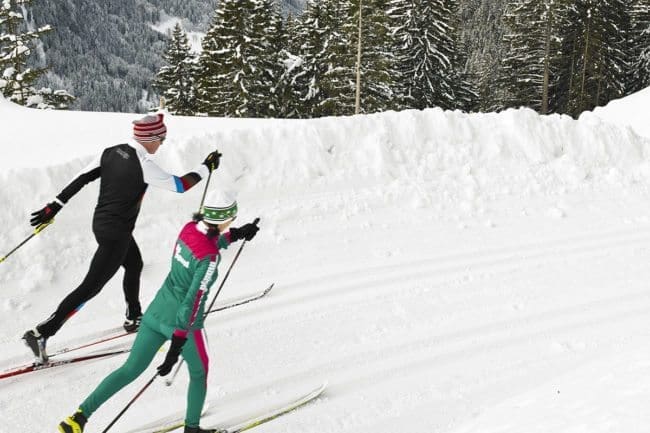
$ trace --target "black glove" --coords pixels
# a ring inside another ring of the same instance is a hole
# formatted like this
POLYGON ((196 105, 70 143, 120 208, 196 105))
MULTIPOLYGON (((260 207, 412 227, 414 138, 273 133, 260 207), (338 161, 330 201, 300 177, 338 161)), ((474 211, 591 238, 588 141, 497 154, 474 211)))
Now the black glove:
POLYGON ((219 166, 221 154, 216 150, 212 152, 205 158, 205 159, 203 163, 208 169, 211 172, 217 169, 219 166))
POLYGON ((248 241, 252 240, 255 236, 259 229, 257 225, 260 219, 256 219, 253 223, 248 223, 238 228, 230 228, 231 238, 231 243, 241 239, 248 241))
POLYGON ((35 212, 31 213, 32 216, 29 223, 33 226, 37 226, 48 222, 53 219, 62 207, 58 202, 54 201, 49 203, 43 208, 35 212))
POLYGON ((170 373, 171 369, 178 360, 179 355, 182 351, 182 348, 187 339, 187 338, 176 335, 173 334, 170 347, 165 359, 163 363, 159 366, 157 368, 160 376, 165 376, 170 373))

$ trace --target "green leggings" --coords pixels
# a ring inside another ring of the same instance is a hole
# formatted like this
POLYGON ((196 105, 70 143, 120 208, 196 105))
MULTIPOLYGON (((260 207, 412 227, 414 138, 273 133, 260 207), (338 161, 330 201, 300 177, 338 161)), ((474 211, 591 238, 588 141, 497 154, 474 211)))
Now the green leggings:
MULTIPOLYGON (((137 378, 150 364, 156 353, 165 341, 170 339, 174 329, 155 320, 145 314, 128 358, 122 366, 107 376, 79 407, 88 418, 106 401, 116 393, 137 378)), ((187 334, 187 339, 182 351, 182 355, 186 362, 189 370, 190 380, 187 397, 187 405, 185 421, 186 426, 198 426, 207 390, 208 357, 202 330, 195 330, 187 334)))

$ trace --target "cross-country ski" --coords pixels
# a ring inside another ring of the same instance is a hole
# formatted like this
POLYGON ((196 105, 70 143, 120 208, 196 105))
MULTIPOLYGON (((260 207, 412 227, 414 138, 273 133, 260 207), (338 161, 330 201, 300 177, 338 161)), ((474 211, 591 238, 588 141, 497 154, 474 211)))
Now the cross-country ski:
POLYGON ((54 361, 50 361, 46 364, 34 363, 19 367, 6 370, 0 372, 0 379, 5 379, 30 373, 67 365, 74 364, 85 361, 94 360, 110 357, 121 354, 128 353, 131 349, 119 349, 102 352, 63 359, 58 359, 54 361))
MULTIPOLYGON (((228 426, 222 424, 209 427, 220 433, 238 433, 249 430, 253 428, 273 420, 281 416, 286 415, 295 410, 313 401, 323 395, 328 384, 324 383, 305 394, 294 399, 288 400, 282 403, 276 403, 267 409, 249 417, 232 425, 228 426)), ((165 433, 172 432, 184 427, 184 423, 180 420, 175 422, 169 422, 159 423, 163 426, 155 427, 147 427, 130 431, 127 433, 165 433)))
POLYGON ((266 412, 243 421, 233 426, 216 426, 217 431, 221 433, 238 433, 246 431, 265 423, 269 422, 279 417, 287 414, 307 404, 321 396, 327 387, 326 382, 300 398, 286 403, 286 404, 278 406, 266 412))
POLYGON ((267 295, 274 288, 274 282, 261 292, 257 294, 235 300, 232 301, 223 305, 219 305, 210 310, 206 314, 227 310, 239 306, 244 305, 257 300, 261 299, 267 295))
MULTIPOLYGON (((129 332, 122 332, 110 331, 106 337, 101 337, 86 343, 57 350, 53 353, 49 354, 50 358, 58 356, 67 353, 90 347, 134 334, 129 332)), ((226 310, 258 300, 265 296, 270 292, 274 285, 273 283, 270 286, 257 294, 237 299, 216 307, 207 313, 211 313, 226 310)))

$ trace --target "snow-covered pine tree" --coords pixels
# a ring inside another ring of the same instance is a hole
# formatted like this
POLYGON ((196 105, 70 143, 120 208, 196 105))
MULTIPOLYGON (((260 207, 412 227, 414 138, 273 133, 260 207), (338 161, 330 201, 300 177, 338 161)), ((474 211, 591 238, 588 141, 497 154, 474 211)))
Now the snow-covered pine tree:
POLYGON ((478 86, 472 80, 472 75, 468 68, 469 49, 467 40, 463 38, 462 30, 461 11, 459 0, 444 0, 447 4, 447 9, 454 11, 450 24, 450 26, 453 30, 452 37, 454 49, 451 61, 453 70, 457 76, 455 84, 455 103, 454 108, 469 112, 479 110, 479 101, 478 86))
POLYGON ((298 75, 301 71, 303 59, 295 53, 300 52, 300 43, 297 37, 297 21, 290 12, 286 18, 283 24, 279 29, 276 38, 280 38, 280 42, 273 42, 272 46, 279 46, 284 47, 278 53, 276 60, 279 67, 274 89, 275 104, 277 105, 277 117, 282 118, 293 118, 306 117, 301 115, 301 91, 298 84, 298 75))
POLYGON ((223 0, 217 6, 214 26, 209 29, 203 40, 203 50, 198 62, 201 72, 198 86, 199 90, 199 98, 206 107, 207 113, 212 116, 234 117, 240 115, 238 107, 245 107, 248 103, 245 85, 248 81, 245 70, 239 76, 233 71, 242 70, 247 67, 240 48, 243 37, 244 28, 247 23, 250 12, 245 10, 247 6, 250 10, 252 6, 251 1, 223 0), (242 3, 242 13, 238 14, 238 3, 242 3))
MULTIPOLYGON (((378 112, 396 108, 394 97, 397 61, 392 49, 394 45, 392 39, 391 22, 389 14, 390 8, 390 0, 361 0, 360 2, 354 1, 352 10, 354 23, 358 23, 359 2, 362 6, 361 56, 360 79, 360 113, 366 113, 378 112)), ((353 47, 357 47, 358 39, 358 32, 355 27, 350 39, 353 47)))
POLYGON ((270 74, 269 65, 274 62, 270 58, 268 29, 273 27, 273 16, 269 14, 263 0, 224 0, 219 3, 211 26, 203 40, 203 50, 199 60, 200 69, 198 82, 200 110, 214 116, 241 117, 257 117, 268 116, 273 102, 269 95, 273 86, 270 74))
POLYGON ((561 56, 561 32, 565 25, 567 11, 565 2, 561 0, 512 0, 507 4, 504 19, 507 29, 504 39, 507 51, 501 68, 499 82, 504 91, 504 98, 501 102, 501 108, 525 106, 544 114, 557 110, 557 99, 553 97, 559 74, 559 67, 561 56))
POLYGON ((202 52, 199 58, 200 73, 198 83, 200 108, 211 116, 240 117, 246 113, 249 102, 248 95, 248 89, 249 79, 252 73, 248 59, 242 49, 242 45, 246 43, 247 34, 250 27, 250 17, 254 5, 251 0, 223 0, 217 6, 213 23, 203 40, 202 52))
POLYGON ((196 113, 197 109, 195 78, 197 71, 196 56, 192 53, 187 35, 178 22, 171 33, 171 37, 162 58, 168 63, 161 68, 154 80, 153 86, 165 99, 167 109, 173 114, 186 115, 192 115, 196 113))
POLYGON ((629 25, 628 0, 578 0, 571 3, 563 38, 563 53, 565 57, 558 93, 568 95, 567 99, 562 101, 561 111, 576 117, 582 112, 604 104, 613 99, 623 96, 625 88, 627 67, 625 54, 629 25))
POLYGON ((202 41, 202 49, 199 57, 197 74, 196 78, 197 106, 197 113, 202 113, 211 116, 220 116, 225 115, 222 106, 218 105, 220 101, 220 92, 223 84, 220 78, 222 71, 222 64, 224 61, 224 51, 222 50, 220 41, 228 37, 223 26, 224 15, 223 1, 215 10, 210 26, 202 41))
POLYGON ((412 36, 416 31, 417 22, 415 15, 414 0, 390 0, 390 6, 388 12, 391 25, 391 38, 392 46, 391 50, 395 58, 393 97, 391 108, 396 110, 400 110, 410 108, 414 106, 413 98, 410 92, 412 91, 411 78, 415 70, 415 65, 411 62, 410 53, 410 48, 413 44, 412 36))
POLYGON ((503 100, 501 88, 497 83, 502 60, 504 56, 504 47, 503 40, 504 32, 503 17, 506 0, 461 0, 459 18, 461 24, 461 42, 467 53, 467 62, 463 70, 472 87, 478 94, 477 111, 493 111, 502 105, 496 102, 503 100))
POLYGON ((309 0, 297 26, 297 38, 303 42, 298 53, 302 61, 296 72, 295 82, 301 93, 300 101, 302 117, 315 117, 337 115, 349 115, 354 113, 354 51, 350 44, 351 29, 350 25, 351 15, 349 11, 349 1, 333 0, 309 0))
POLYGON ((61 110, 68 109, 70 105, 76 98, 66 91, 61 89, 53 91, 52 88, 44 87, 36 91, 36 98, 40 97, 42 100, 37 108, 49 108, 61 110))
POLYGON ((328 38, 328 30, 324 25, 325 5, 319 0, 308 0, 302 14, 296 19, 295 26, 294 42, 289 42, 290 44, 301 41, 295 48, 294 52, 300 60, 291 67, 291 77, 286 77, 292 81, 298 94, 295 104, 297 111, 297 117, 306 118, 314 117, 315 109, 323 98, 323 94, 320 87, 320 81, 326 71, 326 67, 323 61, 323 50, 328 38))
POLYGON ((628 52, 630 59, 629 64, 628 81, 626 92, 627 94, 636 92, 650 86, 650 2, 647 0, 633 0, 630 9, 631 28, 629 37, 628 52))
POLYGON ((276 87, 284 69, 283 62, 285 58, 286 36, 284 32, 282 18, 277 4, 272 0, 257 0, 252 17, 253 27, 252 38, 258 42, 253 44, 259 48, 255 51, 259 57, 255 63, 258 70, 258 75, 250 90, 255 106, 256 117, 280 117, 283 107, 278 95, 282 92, 276 87))
POLYGON ((298 30, 299 19, 300 15, 297 16, 291 13, 289 13, 285 18, 283 22, 283 28, 285 32, 285 49, 292 53, 298 53, 302 42, 296 39, 298 30))
POLYGON ((356 50, 352 38, 357 28, 352 9, 353 2, 349 0, 321 0, 324 4, 323 27, 327 33, 326 42, 319 55, 326 69, 320 79, 321 101, 314 109, 313 113, 314 117, 353 115, 355 110, 356 50))
POLYGON ((398 61, 402 63, 404 69, 405 81, 403 92, 407 100, 411 99, 410 108, 421 109, 431 107, 440 107, 444 109, 457 109, 456 88, 459 82, 458 72, 454 68, 453 62, 455 49, 453 34, 454 15, 457 11, 451 7, 456 3, 443 0, 402 0, 408 4, 403 9, 411 9, 410 14, 401 14, 406 21, 397 27, 396 35, 402 47, 399 54, 398 61))
POLYGON ((64 109, 75 97, 62 90, 53 91, 47 87, 39 91, 33 87, 36 81, 48 68, 31 68, 27 66, 28 57, 32 54, 33 47, 42 35, 52 30, 51 26, 47 25, 33 29, 27 29, 24 16, 31 4, 31 0, 3 0, 0 4, 0 91, 4 97, 20 105, 37 108, 49 108, 64 109))

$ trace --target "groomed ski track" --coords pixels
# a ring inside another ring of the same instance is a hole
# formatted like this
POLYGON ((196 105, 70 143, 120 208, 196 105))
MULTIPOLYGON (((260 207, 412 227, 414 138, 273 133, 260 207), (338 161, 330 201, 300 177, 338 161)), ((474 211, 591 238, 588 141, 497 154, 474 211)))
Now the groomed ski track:
MULTIPOLYGON (((557 176, 544 183, 540 163, 500 155, 483 166, 473 158, 473 183, 448 160, 437 175, 451 174, 448 201, 433 176, 418 186, 397 166, 383 160, 381 168, 394 173, 372 185, 362 173, 377 163, 357 158, 361 180, 314 181, 304 186, 291 182, 286 192, 260 186, 268 195, 256 199, 256 186, 243 181, 242 222, 261 216, 261 236, 247 245, 224 288, 222 302, 249 295, 274 280, 276 284, 269 296, 206 320, 211 360, 206 425, 246 415, 327 379, 327 393, 313 404, 257 428, 256 432, 359 433, 396 432, 493 433, 646 431, 650 421, 646 408, 650 395, 650 194, 645 169, 645 140, 636 137, 639 156, 616 159, 577 153, 571 161, 554 167, 557 176), (500 183, 487 176, 492 168, 503 174, 512 163, 514 159, 522 178, 500 183)), ((6 420, 0 431, 52 430, 99 381, 125 359, 117 357, 0 383, 0 410, 6 420)), ((18 357, 25 349, 16 340, 22 330, 53 307, 86 269, 85 245, 57 261, 67 269, 61 278, 53 271, 37 271, 36 278, 53 283, 51 289, 34 287, 18 272, 27 260, 23 251, 0 280, 3 289, 13 282, 4 304, 2 341, 9 350, 0 360, 18 357)), ((137 234, 143 242, 145 296, 152 296, 166 272, 170 244, 185 215, 194 212, 193 199, 170 197, 171 209, 161 222, 151 218, 157 204, 145 209, 137 234), (157 244, 161 232, 169 238, 157 244)), ((58 345, 117 325, 122 320, 119 277, 64 327, 57 339, 58 345)), ((113 429, 126 432, 183 408, 188 374, 182 372, 170 389, 159 379, 113 429)), ((162 353, 143 376, 92 416, 88 432, 100 431, 151 376, 162 359, 162 353)), ((89 215, 62 216, 39 245, 55 245, 56 232, 67 234, 78 224, 88 233, 89 215)), ((620 135, 615 125, 598 125, 609 134, 593 146, 617 146, 608 137, 620 135)), ((236 248, 225 251, 220 271, 224 274, 236 248)), ((283 173, 267 172, 273 185, 283 184, 283 173)), ((31 258, 44 267, 49 256, 46 252, 31 258)), ((270 156, 271 160, 291 162, 291 154, 270 156)), ((575 141, 593 139, 575 132, 575 141)), ((534 124, 529 112, 520 117, 534 124)), ((231 149, 235 161, 242 155, 231 149)), ((509 113, 503 123, 511 126, 509 113)))

